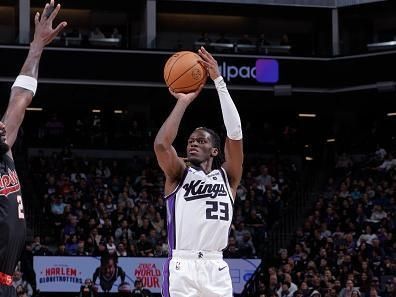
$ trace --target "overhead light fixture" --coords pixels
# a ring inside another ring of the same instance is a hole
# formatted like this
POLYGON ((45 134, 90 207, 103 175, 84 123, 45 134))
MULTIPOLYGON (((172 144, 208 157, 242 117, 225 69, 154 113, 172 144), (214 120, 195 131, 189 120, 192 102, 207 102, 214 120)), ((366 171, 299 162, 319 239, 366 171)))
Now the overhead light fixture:
POLYGON ((43 108, 35 107, 27 107, 26 110, 29 111, 43 111, 43 108))
POLYGON ((313 113, 299 113, 298 116, 301 117, 311 118, 315 118, 317 115, 313 113))
POLYGON ((307 144, 303 146, 306 148, 309 148, 310 146, 311 145, 307 144))
POLYGON ((310 161, 314 160, 313 157, 307 156, 305 158, 306 161, 310 161))
POLYGON ((101 110, 99 109, 92 109, 92 113, 101 113, 101 110))
POLYGON ((396 112, 390 112, 392 113, 387 113, 388 118, 389 117, 396 116, 396 112))
POLYGON ((377 82, 376 85, 378 92, 394 92, 395 90, 395 82, 393 81, 386 81, 382 82, 377 82))
POLYGON ((121 114, 124 112, 121 110, 114 110, 114 114, 121 114))
POLYGON ((337 140, 334 138, 330 138, 325 141, 328 143, 334 142, 337 140))

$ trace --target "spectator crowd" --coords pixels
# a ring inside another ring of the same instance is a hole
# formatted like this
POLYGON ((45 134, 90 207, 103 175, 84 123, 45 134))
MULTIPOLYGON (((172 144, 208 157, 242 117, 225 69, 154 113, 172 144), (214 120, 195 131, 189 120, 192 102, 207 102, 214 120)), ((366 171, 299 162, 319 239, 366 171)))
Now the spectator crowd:
MULTIPOLYGON (((119 257, 167 257, 168 247, 166 228, 166 208, 163 197, 164 178, 161 171, 152 156, 136 157, 126 160, 106 160, 75 157, 72 151, 65 149, 61 152, 46 156, 42 153, 30 159, 30 165, 37 202, 34 207, 39 210, 39 232, 26 246, 24 266, 31 268, 31 260, 35 255, 48 256, 101 256, 110 254, 119 257)), ((237 198, 234 208, 234 217, 229 239, 229 245, 223 255, 229 258, 251 258, 260 257, 268 229, 279 219, 287 204, 296 181, 296 167, 289 161, 270 160, 264 163, 253 160, 246 164, 244 177, 237 191, 237 198)), ((25 278, 30 280, 33 286, 34 280, 32 268, 25 278)))
MULTIPOLYGON (((44 226, 49 226, 46 238, 35 237, 32 247, 34 254, 77 255, 92 255, 99 256, 106 252, 120 256, 151 256, 160 257, 167 256, 166 209, 163 198, 164 176, 151 156, 124 161, 117 160, 107 161, 95 159, 82 159, 75 157, 68 149, 62 152, 48 157, 41 155, 32 159, 31 169, 34 174, 38 197, 42 204, 42 215, 44 226), (57 243, 57 250, 47 249, 48 243, 57 243)), ((231 257, 255 257, 268 229, 279 217, 290 195, 290 185, 294 167, 274 161, 268 165, 255 166, 251 165, 246 167, 245 176, 238 190, 234 213, 234 219, 230 236, 230 245, 226 253, 231 257), (284 169, 288 170, 286 175, 284 169)))
POLYGON ((395 238, 396 224, 396 191, 395 168, 392 164, 393 157, 389 154, 385 154, 383 149, 378 149, 375 154, 360 162, 354 163, 351 157, 343 153, 336 162, 336 177, 329 179, 322 193, 318 196, 314 207, 301 226, 296 231, 293 243, 289 249, 281 249, 276 261, 262 271, 258 278, 258 289, 257 296, 298 297, 324 296, 329 297, 389 297, 396 296, 396 242, 395 238))

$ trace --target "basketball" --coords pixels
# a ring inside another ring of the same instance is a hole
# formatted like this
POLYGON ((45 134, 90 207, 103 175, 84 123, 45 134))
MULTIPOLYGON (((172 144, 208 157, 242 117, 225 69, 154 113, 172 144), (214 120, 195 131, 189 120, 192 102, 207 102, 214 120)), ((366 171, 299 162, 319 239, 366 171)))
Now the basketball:
POLYGON ((187 51, 182 51, 174 54, 168 59, 165 65, 164 70, 164 79, 167 86, 177 93, 187 93, 192 92, 198 89, 201 84, 205 84, 207 77, 207 72, 205 68, 199 61, 202 61, 201 57, 197 54, 193 52, 187 51))

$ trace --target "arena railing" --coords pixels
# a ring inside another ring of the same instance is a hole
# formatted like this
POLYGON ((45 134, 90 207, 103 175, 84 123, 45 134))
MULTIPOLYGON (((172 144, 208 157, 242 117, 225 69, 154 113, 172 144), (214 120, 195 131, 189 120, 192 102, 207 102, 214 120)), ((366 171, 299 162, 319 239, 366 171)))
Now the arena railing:
POLYGON ((213 42, 207 43, 198 41, 194 43, 195 49, 197 49, 202 46, 213 48, 220 51, 225 50, 230 50, 235 53, 254 53, 275 54, 289 54, 291 49, 291 45, 262 45, 258 46, 251 44, 226 43, 221 43, 213 42))

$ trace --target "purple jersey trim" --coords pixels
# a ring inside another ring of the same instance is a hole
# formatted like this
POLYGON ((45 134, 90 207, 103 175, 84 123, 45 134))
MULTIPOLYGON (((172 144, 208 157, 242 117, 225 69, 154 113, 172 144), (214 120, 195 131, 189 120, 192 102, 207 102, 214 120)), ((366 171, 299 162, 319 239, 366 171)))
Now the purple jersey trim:
POLYGON ((163 297, 170 297, 169 286, 169 267, 171 258, 169 258, 164 262, 163 269, 163 279, 162 290, 161 292, 163 297))
POLYGON ((176 228, 175 215, 175 211, 176 193, 173 193, 173 195, 169 196, 166 201, 167 205, 167 224, 168 242, 169 254, 168 252, 169 257, 172 257, 172 250, 176 248, 176 228))

